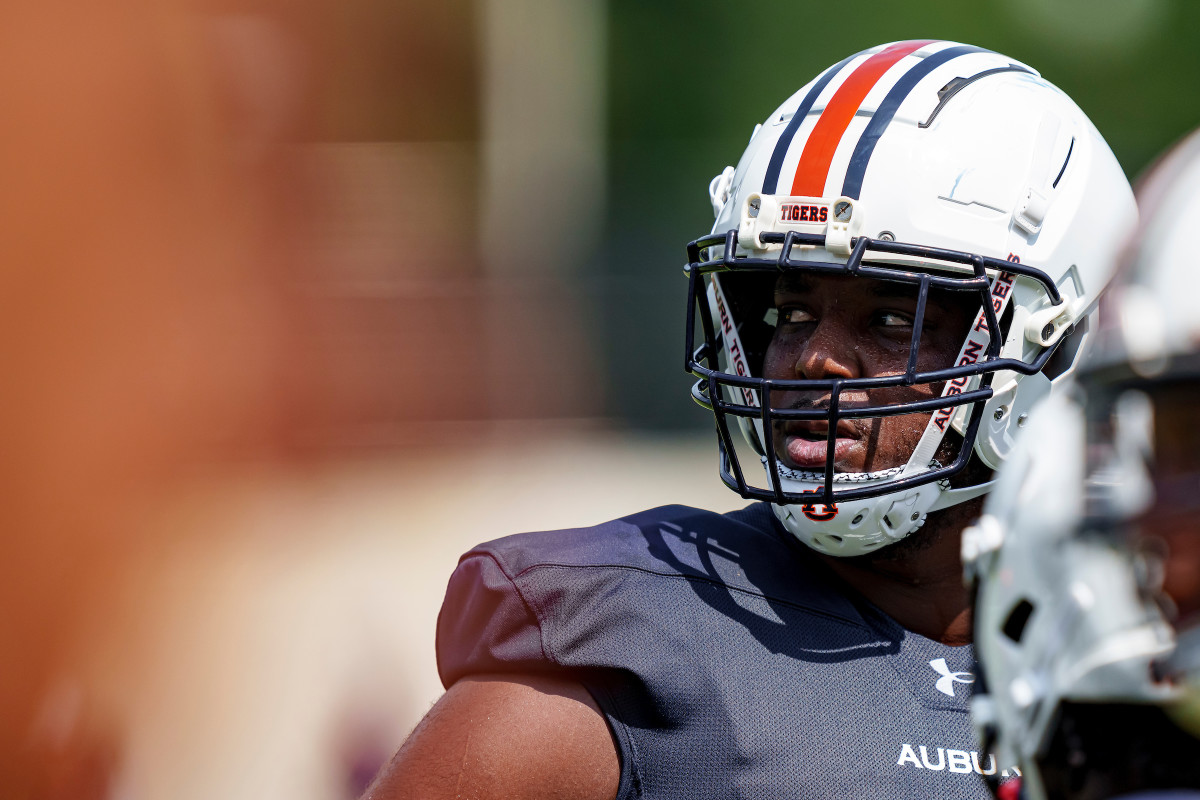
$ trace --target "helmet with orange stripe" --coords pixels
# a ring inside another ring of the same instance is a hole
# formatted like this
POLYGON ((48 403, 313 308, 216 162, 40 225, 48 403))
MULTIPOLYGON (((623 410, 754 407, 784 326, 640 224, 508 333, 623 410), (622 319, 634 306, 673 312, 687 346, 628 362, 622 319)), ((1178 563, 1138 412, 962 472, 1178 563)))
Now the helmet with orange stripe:
POLYGON ((991 487, 991 471, 1003 462, 1031 406, 1072 370, 1115 248, 1137 215, 1128 181, 1107 145, 1076 103, 1025 65, 981 48, 942 41, 908 41, 872 48, 835 64, 793 95, 757 127, 737 167, 728 167, 709 184, 716 221, 711 233, 688 244, 689 293, 686 368, 697 377, 692 396, 715 414, 723 482, 745 497, 770 501, 784 526, 809 546, 832 555, 858 556, 902 539, 925 524, 928 514, 980 496, 991 487))

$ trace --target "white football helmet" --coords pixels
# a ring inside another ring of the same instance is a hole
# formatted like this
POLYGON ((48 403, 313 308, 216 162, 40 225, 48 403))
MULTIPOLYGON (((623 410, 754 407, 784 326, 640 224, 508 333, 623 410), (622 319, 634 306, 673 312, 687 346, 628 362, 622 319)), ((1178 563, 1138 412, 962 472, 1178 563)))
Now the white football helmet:
POLYGON ((711 234, 688 245, 689 303, 686 368, 698 378, 692 396, 715 414, 723 482, 746 498, 772 501, 781 523, 811 548, 839 556, 859 555, 900 540, 922 526, 928 513, 980 496, 991 484, 957 485, 972 455, 991 470, 1003 463, 1030 408, 1073 368, 1098 291, 1107 281, 1111 254, 1137 216, 1131 190, 1112 152, 1080 108, 1028 66, 977 47, 941 41, 908 41, 875 47, 836 63, 788 99, 756 129, 736 169, 729 166, 709 184, 716 221, 711 234), (768 378, 762 368, 778 315, 772 297, 777 276, 796 273, 832 274, 879 280, 912 294, 916 313, 906 369, 884 375, 814 380, 768 378), (902 414, 918 414, 925 433, 903 462, 872 471, 844 469, 831 457, 840 420, 878 420, 902 414), (973 298, 978 310, 955 358, 932 369, 921 367, 921 326, 930 292, 973 298), (797 419, 827 443, 824 469, 801 469, 777 454, 776 436, 797 419), (842 394, 927 386, 923 402, 838 402, 842 394), (734 420, 766 471, 766 482, 756 484, 742 464, 728 422, 734 420), (783 408, 784 391, 822 398, 803 408, 783 408))
POLYGON ((1160 164, 1140 190, 1144 223, 1122 254, 1116 279, 1101 301, 1101 324, 1078 371, 1076 386, 1039 406, 1002 470, 978 523, 964 532, 963 552, 967 581, 975 586, 975 637, 982 673, 972 708, 978 730, 1000 758, 1023 768, 1026 796, 1033 800, 1065 795, 1068 785, 1108 782, 1099 792, 1200 785, 1195 756, 1200 735, 1200 438, 1193 415, 1200 395, 1200 264, 1192 246, 1193 231, 1200 229, 1200 137, 1193 135, 1160 164))

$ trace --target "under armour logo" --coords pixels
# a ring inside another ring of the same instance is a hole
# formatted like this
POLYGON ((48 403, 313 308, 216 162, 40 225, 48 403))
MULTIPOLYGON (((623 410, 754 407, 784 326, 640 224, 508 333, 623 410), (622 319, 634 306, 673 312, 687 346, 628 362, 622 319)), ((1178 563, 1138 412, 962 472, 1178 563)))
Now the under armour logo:
POLYGON ((971 672, 951 672, 944 658, 937 658, 929 662, 930 666, 942 676, 936 682, 935 687, 938 691, 951 697, 955 697, 954 683, 972 684, 975 679, 971 672))

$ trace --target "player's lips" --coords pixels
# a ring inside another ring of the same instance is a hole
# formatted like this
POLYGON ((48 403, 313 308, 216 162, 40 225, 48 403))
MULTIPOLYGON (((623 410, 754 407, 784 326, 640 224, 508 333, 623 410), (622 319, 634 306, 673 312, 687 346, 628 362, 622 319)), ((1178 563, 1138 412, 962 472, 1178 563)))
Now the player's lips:
MULTIPOLYGON (((823 422, 794 422, 786 425, 783 430, 783 441, 787 461, 791 462, 791 466, 801 468, 823 468, 826 463, 829 449, 828 442, 828 424, 823 422)), ((841 420, 837 425, 833 448, 833 459, 835 463, 843 461, 860 438, 860 434, 849 421, 841 420)))

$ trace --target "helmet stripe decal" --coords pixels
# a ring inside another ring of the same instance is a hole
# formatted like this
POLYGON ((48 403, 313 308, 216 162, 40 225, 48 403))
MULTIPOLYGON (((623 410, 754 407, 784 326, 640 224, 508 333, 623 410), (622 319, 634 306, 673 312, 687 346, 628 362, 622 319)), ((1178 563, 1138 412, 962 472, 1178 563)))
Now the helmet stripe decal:
POLYGON ((792 116, 777 142, 766 171, 762 192, 764 194, 772 194, 776 192, 782 165, 795 134, 809 113, 816 99, 833 78, 850 62, 867 52, 863 51, 843 60, 827 70, 817 79, 792 116))
POLYGON ((897 43, 870 57, 848 76, 829 101, 804 145, 790 192, 794 196, 821 196, 834 154, 842 137, 865 97, 878 81, 893 65, 904 57, 933 42, 933 40, 917 40, 897 43))
POLYGON ((946 49, 926 57, 901 77, 876 110, 859 139, 850 159, 841 194, 854 199, 859 198, 866 169, 878 139, 894 117, 900 105, 919 81, 925 77, 935 68, 952 59, 969 53, 990 52, 982 48, 964 45, 946 49))

